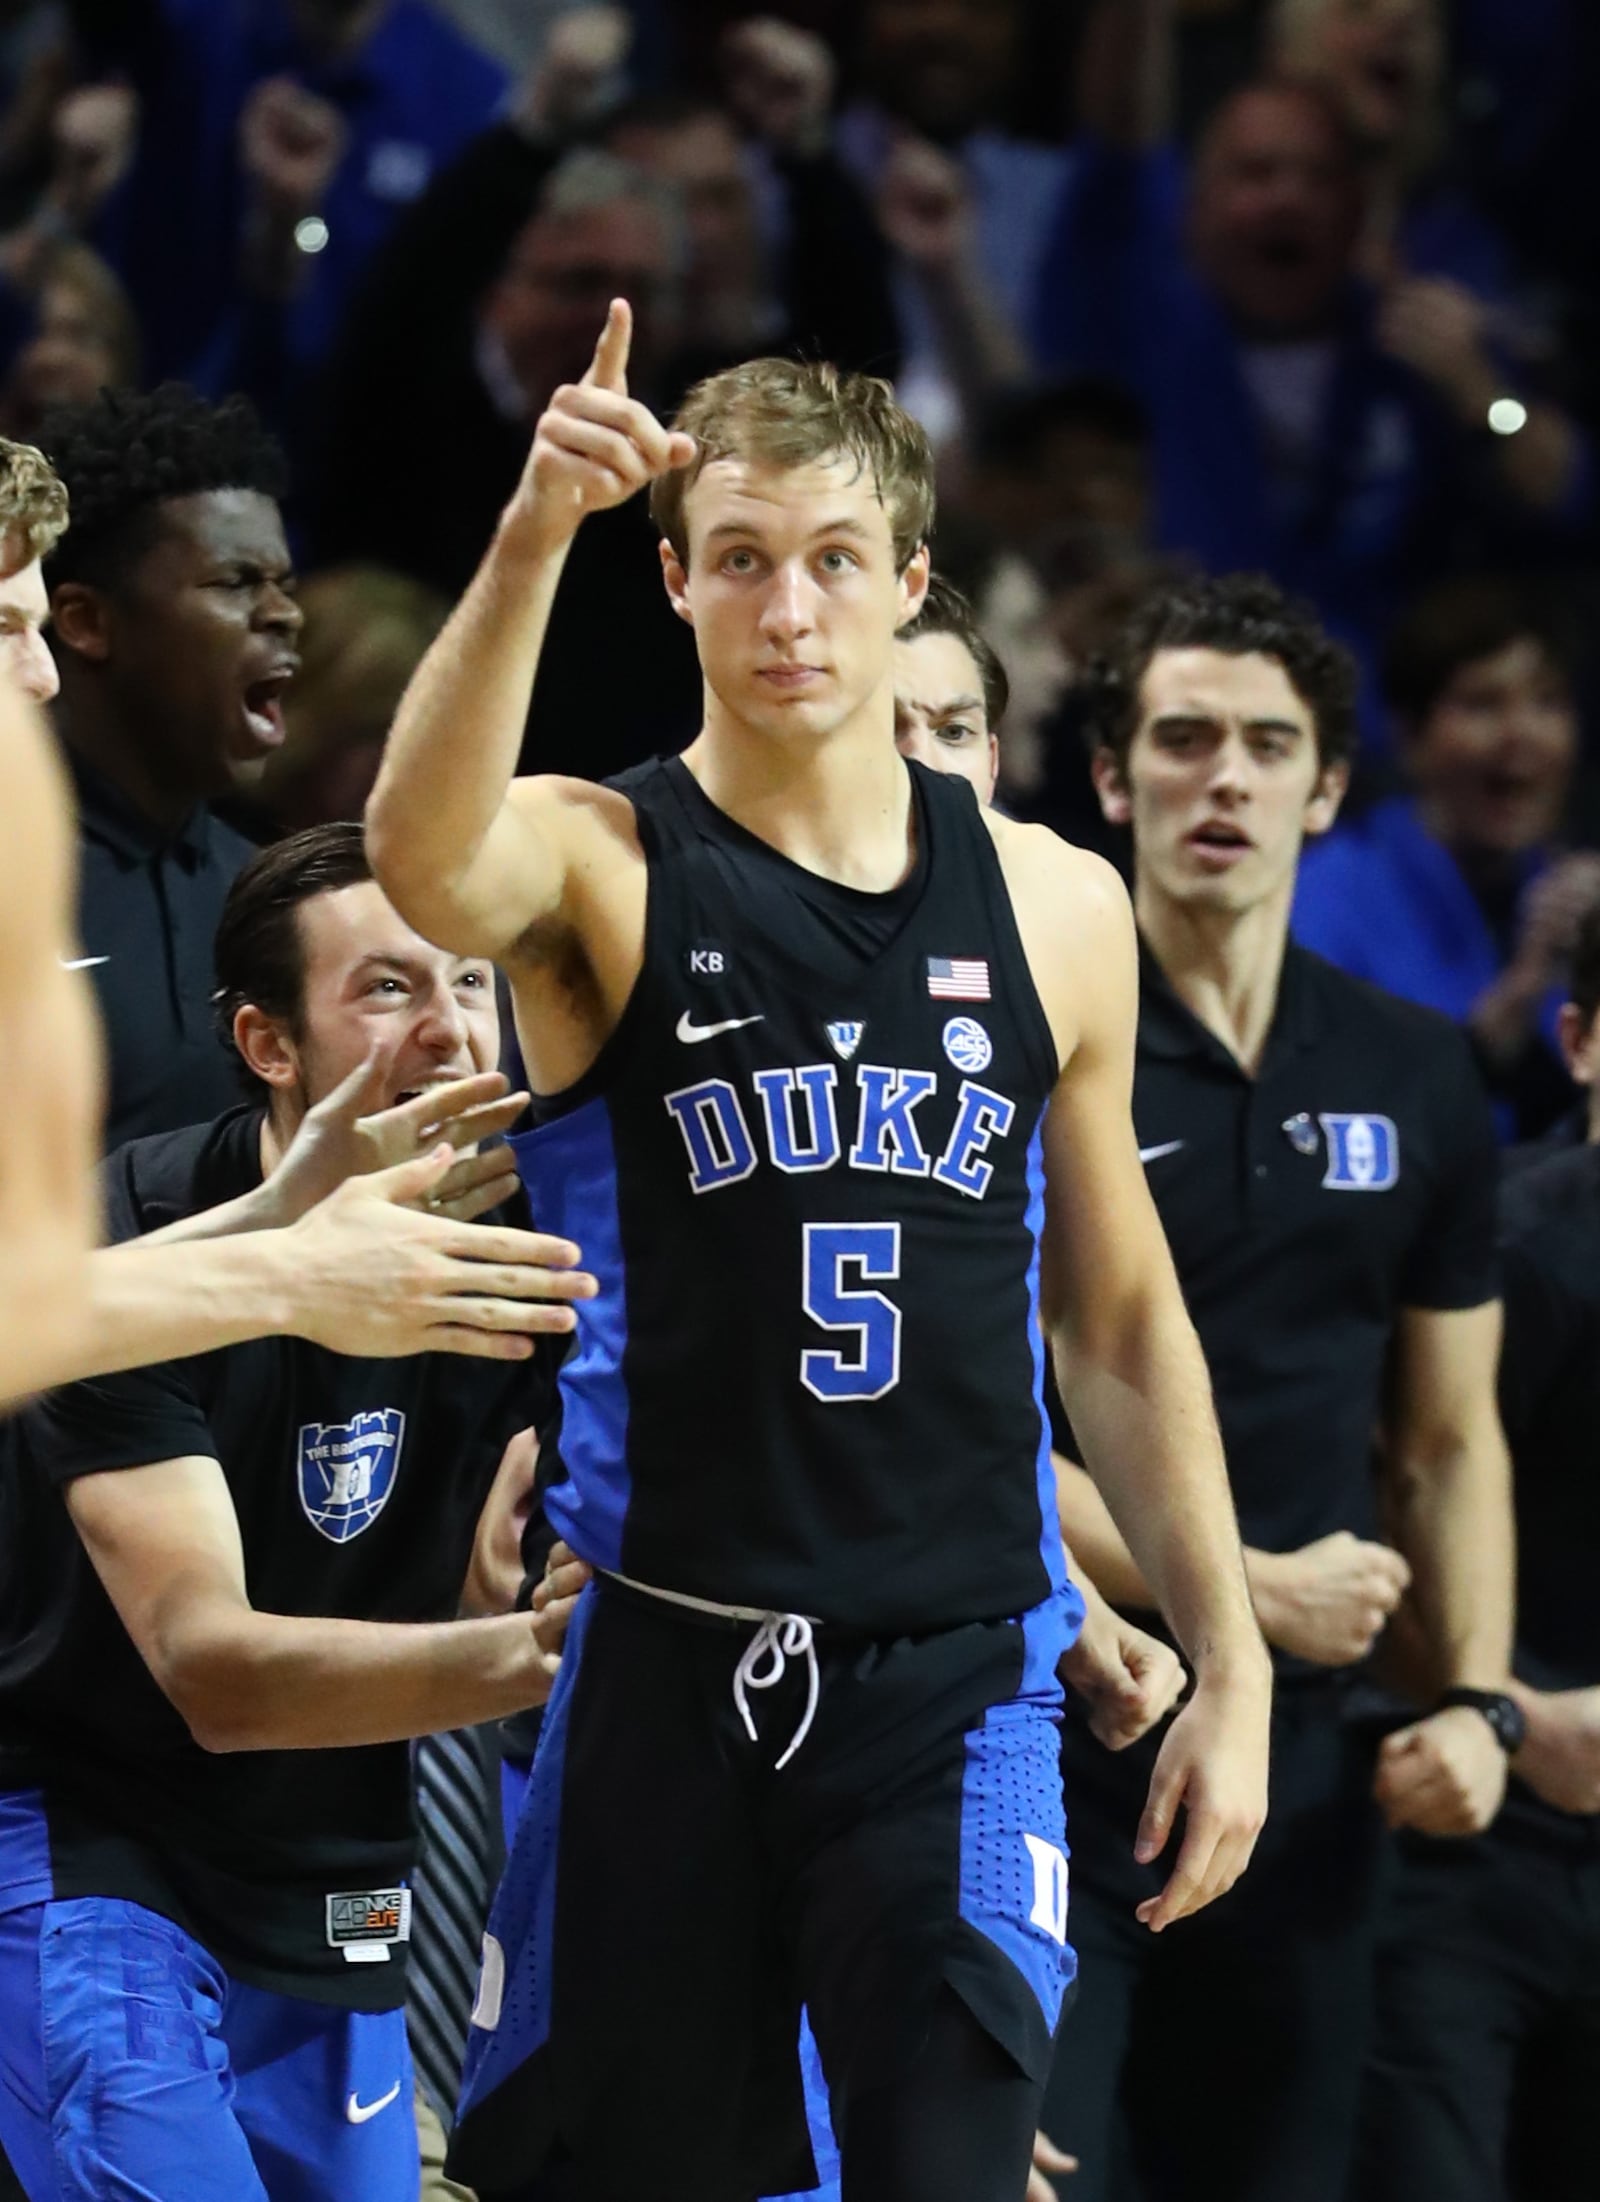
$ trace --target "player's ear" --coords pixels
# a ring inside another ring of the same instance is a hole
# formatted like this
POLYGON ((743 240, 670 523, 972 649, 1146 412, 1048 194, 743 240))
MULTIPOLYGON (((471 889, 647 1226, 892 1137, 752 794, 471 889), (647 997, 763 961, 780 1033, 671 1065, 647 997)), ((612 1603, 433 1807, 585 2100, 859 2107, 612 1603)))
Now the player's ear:
POLYGON ((900 605, 896 625, 897 630, 909 624, 922 609, 927 594, 931 571, 931 560, 928 546, 922 543, 914 552, 899 577, 900 605))
POLYGON ((288 1090, 299 1080, 300 1070, 297 1052, 282 1024, 253 1004, 242 1004, 235 1014, 232 1029, 234 1043, 247 1069, 275 1090, 288 1090))
POLYGON ((53 631, 60 641, 77 656, 96 663, 104 663, 111 654, 111 615, 109 603, 101 591, 76 582, 62 582, 51 594, 51 622, 53 631))
POLYGON ((1316 784, 1306 808, 1303 831, 1307 838, 1315 838, 1327 833, 1335 822, 1349 784, 1349 766, 1342 761, 1320 767, 1316 784))
POLYGON ((1102 813, 1109 823, 1119 826, 1131 825, 1132 804, 1124 764, 1109 746, 1098 746, 1091 756, 1091 776, 1100 802, 1102 813))
POLYGON ((671 605, 675 613, 688 624, 693 625, 693 613, 688 600, 687 577, 685 566, 671 543, 663 537, 658 546, 665 588, 671 605))

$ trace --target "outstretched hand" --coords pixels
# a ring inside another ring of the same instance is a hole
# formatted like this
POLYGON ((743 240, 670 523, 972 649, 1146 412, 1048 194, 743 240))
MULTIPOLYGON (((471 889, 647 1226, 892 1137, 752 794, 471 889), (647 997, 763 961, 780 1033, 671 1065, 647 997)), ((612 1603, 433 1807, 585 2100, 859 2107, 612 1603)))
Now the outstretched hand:
POLYGON ((646 405, 628 395, 627 374, 633 326, 629 303, 615 298, 581 383, 558 386, 538 424, 530 456, 510 515, 545 550, 564 546, 588 514, 617 506, 662 475, 692 462, 696 447, 691 436, 666 429, 646 405))
POLYGON ((419 1205, 457 1221, 472 1221, 510 1197, 518 1183, 514 1162, 500 1139, 528 1104, 527 1092, 510 1092, 508 1080, 496 1070, 442 1083, 387 1108, 379 1107, 388 1086, 394 1058, 392 1048, 378 1047, 303 1119, 290 1146, 268 1182, 272 1220, 292 1224, 347 1180, 428 1156, 444 1140, 458 1153, 444 1175, 433 1174, 419 1205))

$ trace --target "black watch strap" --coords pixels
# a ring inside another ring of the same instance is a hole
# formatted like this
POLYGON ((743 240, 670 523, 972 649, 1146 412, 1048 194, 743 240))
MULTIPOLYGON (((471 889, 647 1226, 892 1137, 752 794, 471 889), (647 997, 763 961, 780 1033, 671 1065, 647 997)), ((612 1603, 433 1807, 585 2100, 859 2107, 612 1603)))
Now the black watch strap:
POLYGON ((1512 1756, 1521 1748, 1526 1736, 1526 1718, 1514 1699, 1504 1693, 1467 1687, 1458 1687, 1443 1692, 1435 1709, 1441 1710, 1456 1706, 1465 1706, 1481 1713, 1507 1756, 1512 1756))

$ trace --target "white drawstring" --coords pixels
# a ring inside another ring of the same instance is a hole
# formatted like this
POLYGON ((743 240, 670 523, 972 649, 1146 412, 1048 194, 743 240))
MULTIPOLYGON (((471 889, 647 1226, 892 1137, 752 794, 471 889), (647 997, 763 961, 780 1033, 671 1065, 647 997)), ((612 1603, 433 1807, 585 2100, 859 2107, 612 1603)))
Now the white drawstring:
POLYGON ((808 1670, 808 1694, 805 1712, 786 1750, 776 1762, 775 1770, 782 1770, 797 1753, 810 1730, 819 1701, 820 1677, 812 1623, 806 1616, 773 1612, 766 1615, 737 1665, 733 1685, 734 1699, 752 1743, 759 1740, 747 1693, 776 1686, 783 1679, 789 1659, 805 1656, 808 1670), (763 1659, 769 1662, 765 1672, 760 1671, 763 1659))

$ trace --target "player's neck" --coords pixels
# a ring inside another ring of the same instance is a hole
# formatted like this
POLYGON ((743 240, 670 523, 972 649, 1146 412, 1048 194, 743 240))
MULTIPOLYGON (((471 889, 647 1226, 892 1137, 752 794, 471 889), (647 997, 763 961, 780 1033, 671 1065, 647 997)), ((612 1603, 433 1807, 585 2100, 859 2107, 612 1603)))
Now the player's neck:
POLYGON ((909 775, 894 746, 888 712, 869 708, 828 735, 784 738, 756 731, 713 705, 704 729, 684 753, 684 761, 706 795, 721 811, 794 862, 824 878, 868 892, 887 892, 905 879, 913 858, 913 813, 909 775))
POLYGON ((64 741, 96 774, 109 783, 136 813, 162 834, 176 834, 204 800, 191 786, 162 775, 133 733, 111 713, 103 713, 91 702, 76 696, 69 702, 64 696, 56 710, 56 723, 64 741))
POLYGON ((1258 1071, 1276 1009, 1289 928, 1291 884, 1281 893, 1241 911, 1226 911, 1173 899, 1142 874, 1136 880, 1135 905, 1140 931, 1172 988, 1191 1012, 1234 1056, 1252 1077, 1258 1071))
POLYGON ((280 1096, 274 1095, 264 1111, 259 1136, 259 1147, 263 1182, 272 1176, 291 1144, 305 1112, 298 1104, 287 1105, 280 1096))

